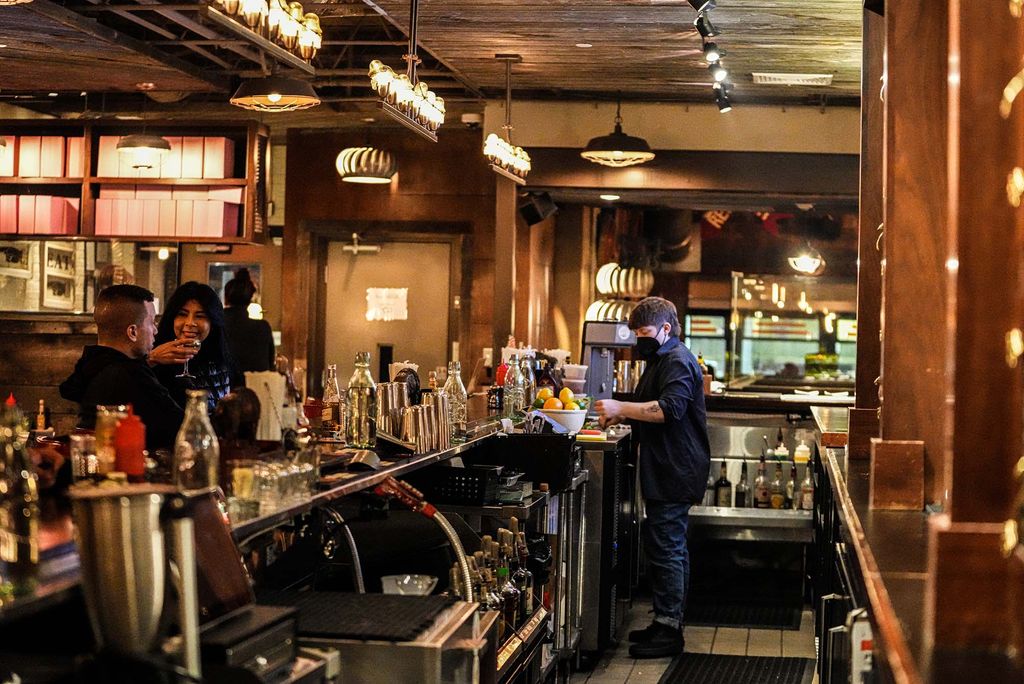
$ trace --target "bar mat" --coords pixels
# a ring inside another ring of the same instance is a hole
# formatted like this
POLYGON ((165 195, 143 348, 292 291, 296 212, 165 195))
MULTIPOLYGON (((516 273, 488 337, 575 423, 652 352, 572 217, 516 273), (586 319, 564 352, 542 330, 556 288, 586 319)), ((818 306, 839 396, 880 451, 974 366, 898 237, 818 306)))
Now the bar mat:
POLYGON ((785 658, 684 653, 676 658, 659 680, 659 684, 809 684, 812 680, 815 667, 815 659, 785 658))
POLYGON ((684 623, 688 625, 701 626, 720 626, 746 628, 796 630, 800 628, 802 604, 781 604, 775 603, 765 604, 725 601, 713 602, 691 601, 687 604, 684 614, 684 623))
POLYGON ((297 631, 300 635, 328 638, 393 641, 411 641, 433 624, 436 617, 455 602, 447 596, 412 596, 334 592, 277 592, 260 600, 261 602, 295 607, 298 611, 297 631))

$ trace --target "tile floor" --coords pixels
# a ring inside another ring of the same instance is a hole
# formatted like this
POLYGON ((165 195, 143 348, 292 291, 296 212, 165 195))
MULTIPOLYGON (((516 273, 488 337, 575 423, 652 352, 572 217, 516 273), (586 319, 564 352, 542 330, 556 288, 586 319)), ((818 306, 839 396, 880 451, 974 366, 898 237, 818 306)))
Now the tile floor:
MULTIPOLYGON (((686 652, 737 655, 814 658, 814 626, 811 611, 804 611, 799 630, 770 630, 721 627, 689 627, 685 628, 686 652)), ((643 660, 635 660, 629 657, 627 640, 623 639, 615 648, 608 651, 592 671, 575 673, 570 681, 574 684, 656 684, 671 662, 671 658, 643 660)), ((623 636, 631 629, 646 627, 650 620, 648 600, 635 601, 626 621, 623 636)))

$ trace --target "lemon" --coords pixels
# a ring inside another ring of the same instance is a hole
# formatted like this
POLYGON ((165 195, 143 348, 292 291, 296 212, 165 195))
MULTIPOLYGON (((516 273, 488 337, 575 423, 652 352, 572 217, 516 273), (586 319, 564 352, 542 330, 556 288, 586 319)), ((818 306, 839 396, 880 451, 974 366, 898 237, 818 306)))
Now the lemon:
POLYGON ((565 402, 563 408, 566 410, 580 410, 580 406, 574 401, 565 402))
POLYGON ((554 396, 553 390, 549 387, 543 387, 538 390, 536 395, 536 399, 544 401, 548 400, 554 396))
POLYGON ((559 393, 559 398, 563 404, 573 400, 575 395, 571 389, 565 386, 559 393))

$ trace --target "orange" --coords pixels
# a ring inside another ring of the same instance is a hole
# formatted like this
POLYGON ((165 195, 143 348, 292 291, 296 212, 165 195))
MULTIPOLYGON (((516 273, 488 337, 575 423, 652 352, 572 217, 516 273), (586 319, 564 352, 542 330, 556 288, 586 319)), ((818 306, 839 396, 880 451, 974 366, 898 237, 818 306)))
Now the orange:
POLYGON ((549 387, 542 387, 537 391, 536 398, 542 400, 546 401, 554 396, 553 390, 549 387))
POLYGON ((563 404, 573 400, 575 395, 571 389, 566 387, 561 390, 559 394, 559 398, 563 404))
POLYGON ((559 410, 563 409, 563 402, 557 398, 551 397, 546 400, 543 407, 544 409, 548 409, 559 410))

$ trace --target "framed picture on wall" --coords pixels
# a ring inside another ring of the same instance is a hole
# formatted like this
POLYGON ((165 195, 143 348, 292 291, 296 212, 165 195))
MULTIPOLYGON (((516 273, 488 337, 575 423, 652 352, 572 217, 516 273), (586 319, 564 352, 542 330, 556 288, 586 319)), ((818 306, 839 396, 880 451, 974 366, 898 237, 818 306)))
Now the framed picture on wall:
POLYGON ((208 285, 215 290, 223 302, 224 298, 224 286, 233 279, 237 271, 244 268, 248 270, 251 278, 256 287, 256 293, 253 299, 254 302, 261 302, 260 294, 262 290, 261 278, 262 274, 260 263, 216 262, 209 262, 208 267, 208 285))
POLYGON ((31 279, 32 269, 30 259, 31 247, 32 243, 28 241, 12 241, 3 243, 0 247, 0 276, 4 276, 23 279, 31 279))
POLYGON ((76 258, 74 245, 63 243, 44 242, 42 252, 42 260, 41 307, 69 311, 74 310, 75 293, 76 258))

